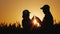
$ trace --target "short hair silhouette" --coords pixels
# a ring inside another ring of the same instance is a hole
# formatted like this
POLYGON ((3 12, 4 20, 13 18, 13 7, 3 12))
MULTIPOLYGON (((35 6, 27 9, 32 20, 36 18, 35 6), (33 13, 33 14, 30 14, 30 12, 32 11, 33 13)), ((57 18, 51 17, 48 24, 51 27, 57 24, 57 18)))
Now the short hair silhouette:
POLYGON ((47 28, 52 27, 53 23, 53 17, 50 11, 50 6, 49 5, 45 5, 40 9, 42 9, 44 14, 45 14, 45 16, 42 22, 42 26, 46 27, 45 28, 47 27, 49 27, 47 28))
POLYGON ((30 14, 29 10, 24 10, 23 13, 23 18, 29 18, 29 14, 30 14))

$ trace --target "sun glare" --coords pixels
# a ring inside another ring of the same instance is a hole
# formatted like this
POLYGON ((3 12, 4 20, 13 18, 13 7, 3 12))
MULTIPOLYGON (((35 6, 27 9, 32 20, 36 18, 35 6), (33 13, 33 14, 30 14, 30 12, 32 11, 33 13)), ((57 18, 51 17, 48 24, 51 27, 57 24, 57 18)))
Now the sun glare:
POLYGON ((40 25, 37 21, 35 16, 33 22, 34 26, 39 27, 40 27, 40 25))
POLYGON ((37 22, 35 18, 34 16, 34 26, 37 22))

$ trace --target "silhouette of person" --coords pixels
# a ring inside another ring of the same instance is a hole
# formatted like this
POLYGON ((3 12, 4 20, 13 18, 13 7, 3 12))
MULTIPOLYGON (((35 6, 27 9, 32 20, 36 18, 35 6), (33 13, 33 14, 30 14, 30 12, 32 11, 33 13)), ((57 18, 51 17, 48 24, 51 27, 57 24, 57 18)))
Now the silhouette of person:
POLYGON ((23 13, 23 17, 22 15, 23 18, 22 23, 24 31, 25 32, 27 32, 27 34, 30 30, 31 25, 30 24, 31 21, 29 17, 30 16, 30 12, 28 10, 24 10, 23 13))
POLYGON ((44 14, 45 14, 45 16, 42 22, 42 26, 46 28, 49 28, 53 26, 53 17, 50 11, 50 6, 49 5, 45 5, 40 9, 42 9, 44 14))

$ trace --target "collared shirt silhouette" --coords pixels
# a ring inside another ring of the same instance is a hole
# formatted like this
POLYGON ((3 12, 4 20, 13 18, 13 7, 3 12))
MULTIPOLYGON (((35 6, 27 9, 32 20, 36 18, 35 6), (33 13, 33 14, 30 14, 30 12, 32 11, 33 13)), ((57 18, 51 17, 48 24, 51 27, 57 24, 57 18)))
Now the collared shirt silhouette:
POLYGON ((42 22, 42 26, 47 27, 51 27, 53 24, 53 17, 51 13, 50 14, 50 9, 49 5, 45 5, 40 9, 42 9, 44 14, 45 14, 45 16, 42 22))
POLYGON ((29 31, 30 29, 31 24, 30 26, 30 20, 29 15, 30 17, 30 12, 28 10, 24 10, 23 13, 23 18, 22 22, 23 28, 25 31, 29 31))

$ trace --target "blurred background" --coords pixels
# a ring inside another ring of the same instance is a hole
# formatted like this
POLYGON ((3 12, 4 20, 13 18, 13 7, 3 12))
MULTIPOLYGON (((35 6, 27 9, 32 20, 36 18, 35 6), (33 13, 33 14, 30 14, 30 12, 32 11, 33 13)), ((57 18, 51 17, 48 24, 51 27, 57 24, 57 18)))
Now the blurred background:
POLYGON ((0 24, 3 23, 4 24, 8 24, 19 23, 21 26, 22 28, 22 18, 23 20, 22 15, 23 10, 27 9, 31 12, 30 15, 30 19, 34 16, 36 16, 40 18, 41 20, 42 21, 44 17, 44 14, 40 8, 44 5, 46 4, 50 5, 50 10, 53 16, 54 20, 54 24, 59 24, 60 22, 60 9, 59 11, 60 7, 60 3, 59 5, 60 1, 60 0, 0 0, 0 24))

